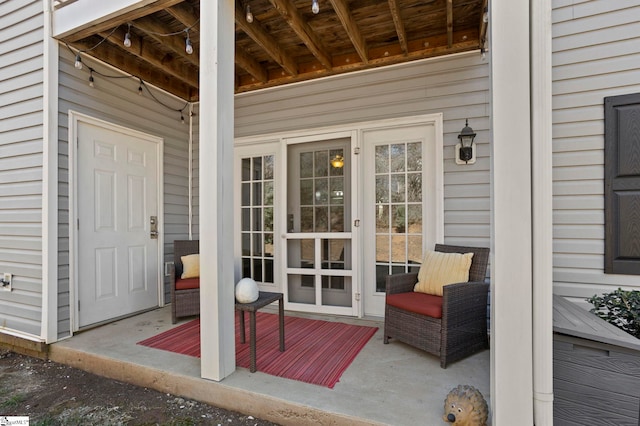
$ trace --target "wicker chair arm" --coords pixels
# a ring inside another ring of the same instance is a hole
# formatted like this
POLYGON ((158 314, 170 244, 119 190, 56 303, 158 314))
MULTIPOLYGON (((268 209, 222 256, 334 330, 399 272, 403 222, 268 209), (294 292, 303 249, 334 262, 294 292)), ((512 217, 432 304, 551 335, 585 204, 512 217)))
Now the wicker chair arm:
POLYGON ((489 284, 484 282, 466 282, 462 283, 449 284, 443 287, 443 317, 447 317, 450 321, 456 318, 460 319, 465 317, 471 311, 475 311, 486 315, 487 303, 489 284))
POLYGON ((386 295, 408 292, 413 291, 414 286, 417 282, 417 273, 405 273, 401 274, 397 274, 389 275, 386 278, 386 295))

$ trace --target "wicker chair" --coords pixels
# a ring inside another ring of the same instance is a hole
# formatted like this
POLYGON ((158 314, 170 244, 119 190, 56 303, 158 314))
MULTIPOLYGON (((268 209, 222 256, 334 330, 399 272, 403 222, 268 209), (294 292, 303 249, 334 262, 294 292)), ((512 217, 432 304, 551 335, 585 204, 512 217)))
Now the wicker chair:
POLYGON ((186 255, 199 253, 199 240, 176 240, 174 243, 174 265, 170 273, 171 306, 172 316, 172 322, 174 325, 179 317, 199 315, 200 311, 200 299, 199 278, 181 279, 183 268, 181 257, 186 255))
POLYGON ((389 343, 389 338, 393 338, 440 357, 440 364, 443 369, 450 363, 489 347, 487 332, 487 300, 489 285, 484 282, 489 254, 489 248, 466 247, 436 244, 435 251, 450 253, 474 253, 469 274, 469 282, 444 285, 442 297, 412 292, 417 280, 417 273, 388 275, 386 279, 386 293, 384 339, 385 344, 389 343), (425 298, 425 303, 441 304, 441 319, 389 305, 389 302, 394 303, 393 295, 409 292, 413 294, 404 296, 410 300, 415 297, 425 298))

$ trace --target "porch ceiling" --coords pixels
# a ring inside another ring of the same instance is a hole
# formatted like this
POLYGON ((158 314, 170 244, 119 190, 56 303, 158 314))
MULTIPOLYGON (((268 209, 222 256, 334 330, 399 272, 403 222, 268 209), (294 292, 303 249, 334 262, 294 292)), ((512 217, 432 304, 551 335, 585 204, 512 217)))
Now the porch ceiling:
MULTIPOLYGON (((319 14, 311 13, 312 0, 236 0, 235 23, 235 92, 238 93, 337 74, 483 48, 487 25, 483 17, 488 0, 319 0, 319 14), (246 19, 246 6, 249 6, 254 18, 251 24, 246 19)), ((70 46, 157 86, 188 101, 198 101, 199 47, 199 0, 158 0, 122 15, 80 30, 61 39, 70 46), (188 55, 185 50, 187 30, 194 52, 188 55), (123 42, 129 28, 131 47, 126 48, 123 42)), ((74 1, 61 2, 57 7, 64 7, 74 1)))

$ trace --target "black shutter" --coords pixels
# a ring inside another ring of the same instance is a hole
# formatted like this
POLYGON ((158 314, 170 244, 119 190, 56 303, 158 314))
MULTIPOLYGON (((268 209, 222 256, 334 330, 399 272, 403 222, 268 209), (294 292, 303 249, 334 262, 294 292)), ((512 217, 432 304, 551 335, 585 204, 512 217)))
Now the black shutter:
POLYGON ((605 115, 605 273, 640 275, 640 93, 604 98, 605 115))

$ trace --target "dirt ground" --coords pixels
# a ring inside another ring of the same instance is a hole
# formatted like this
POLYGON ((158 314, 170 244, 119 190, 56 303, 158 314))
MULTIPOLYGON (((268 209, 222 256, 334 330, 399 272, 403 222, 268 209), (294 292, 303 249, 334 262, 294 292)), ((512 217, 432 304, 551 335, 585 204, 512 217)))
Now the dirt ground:
POLYGON ((57 363, 21 355, 0 349, 0 419, 5 416, 28 416, 30 425, 50 426, 57 425, 169 425, 176 426, 199 425, 261 425, 275 425, 269 422, 235 412, 225 410, 199 402, 105 378, 57 363))

